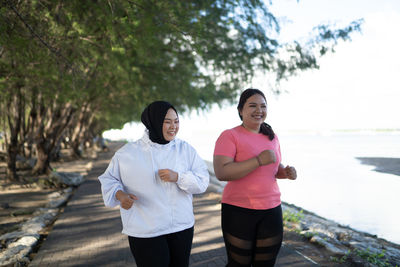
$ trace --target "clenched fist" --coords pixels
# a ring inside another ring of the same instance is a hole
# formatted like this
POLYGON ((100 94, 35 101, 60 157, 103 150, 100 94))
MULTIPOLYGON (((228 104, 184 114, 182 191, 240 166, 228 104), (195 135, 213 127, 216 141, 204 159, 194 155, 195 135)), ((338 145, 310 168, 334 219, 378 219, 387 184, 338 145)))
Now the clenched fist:
POLYGON ((177 182, 178 178, 178 173, 175 172, 169 169, 160 169, 158 172, 159 177, 160 175, 161 180, 168 182, 177 182))
POLYGON ((258 155, 259 161, 261 164, 262 165, 266 165, 277 162, 276 161, 276 159, 275 152, 272 150, 264 150, 258 155))
POLYGON ((277 178, 286 178, 291 180, 295 180, 297 177, 297 173, 295 168, 289 165, 285 167, 282 166, 284 165, 280 165, 279 170, 278 168, 278 173, 276 175, 277 178))
POLYGON ((295 168, 291 166, 286 166, 285 168, 287 176, 287 178, 291 180, 295 180, 297 177, 297 173, 295 168))
POLYGON ((121 190, 118 190, 116 194, 116 198, 120 201, 120 205, 122 208, 127 210, 131 208, 134 202, 134 201, 138 199, 135 195, 126 193, 121 190))

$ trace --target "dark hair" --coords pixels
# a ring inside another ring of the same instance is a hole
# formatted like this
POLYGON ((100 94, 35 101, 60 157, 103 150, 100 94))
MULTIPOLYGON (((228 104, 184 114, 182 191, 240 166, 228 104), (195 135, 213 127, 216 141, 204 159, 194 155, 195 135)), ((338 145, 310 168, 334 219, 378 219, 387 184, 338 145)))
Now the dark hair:
MULTIPOLYGON (((264 99, 266 102, 266 98, 263 92, 257 89, 250 88, 243 91, 240 97, 239 102, 237 107, 240 119, 243 120, 242 116, 240 115, 240 111, 242 110, 247 99, 256 94, 257 94, 261 95, 264 99)), ((269 124, 263 122, 260 127, 260 132, 265 135, 269 137, 270 140, 273 140, 275 136, 274 132, 269 124)))

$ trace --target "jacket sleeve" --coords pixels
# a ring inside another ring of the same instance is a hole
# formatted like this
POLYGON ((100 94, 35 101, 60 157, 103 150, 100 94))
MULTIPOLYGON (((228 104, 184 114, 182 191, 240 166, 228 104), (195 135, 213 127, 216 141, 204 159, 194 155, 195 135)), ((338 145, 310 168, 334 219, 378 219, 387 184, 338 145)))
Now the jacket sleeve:
POLYGON ((116 199, 115 195, 118 190, 123 190, 123 187, 120 176, 119 165, 117 157, 114 155, 108 167, 104 173, 98 177, 99 181, 100 181, 101 185, 102 194, 105 206, 110 207, 115 207, 121 203, 116 199))
POLYGON ((208 169, 205 163, 201 157, 197 153, 194 148, 188 145, 187 150, 188 148, 187 159, 190 167, 188 171, 179 172, 178 177, 177 184, 179 188, 189 193, 193 194, 197 194, 205 192, 209 184, 209 174, 208 169))

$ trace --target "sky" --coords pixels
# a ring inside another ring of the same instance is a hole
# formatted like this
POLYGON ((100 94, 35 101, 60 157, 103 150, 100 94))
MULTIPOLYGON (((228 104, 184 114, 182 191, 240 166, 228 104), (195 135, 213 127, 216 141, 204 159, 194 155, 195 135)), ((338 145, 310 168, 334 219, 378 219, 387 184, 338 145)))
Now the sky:
POLYGON ((400 98, 400 84, 397 77, 400 73, 400 36, 397 28, 400 23, 400 1, 394 0, 373 1, 343 0, 311 0, 295 1, 283 0, 274 2, 272 10, 290 19, 293 23, 288 23, 282 27, 281 35, 284 40, 290 40, 291 37, 298 38, 305 35, 315 24, 336 22, 340 26, 357 19, 363 18, 362 34, 356 33, 352 35, 352 42, 340 43, 336 49, 336 53, 328 55, 320 61, 321 69, 305 72, 283 84, 282 87, 289 92, 281 96, 274 102, 275 108, 271 107, 271 119, 276 119, 276 124, 283 129, 353 129, 400 128, 400 119, 396 119, 400 113, 400 106, 397 102, 400 98))
MULTIPOLYGON (((285 93, 276 96, 268 89, 265 76, 258 76, 248 87, 259 88, 266 94, 268 106, 267 121, 277 133, 288 133, 301 131, 328 132, 332 130, 365 129, 400 129, 400 83, 398 77, 400 73, 400 36, 398 28, 400 24, 400 1, 396 0, 281 0, 272 2, 271 11, 281 22, 281 40, 289 41, 306 37, 314 26, 324 23, 346 25, 355 20, 364 19, 361 33, 352 33, 352 42, 340 42, 335 52, 320 59, 320 69, 303 72, 280 84, 285 93)), ((221 108, 214 106, 210 111, 197 113, 180 114, 180 130, 178 137, 191 143, 196 149, 213 144, 222 131, 240 124, 235 106, 226 105, 221 108)), ((105 132, 104 137, 112 139, 121 139, 134 140, 140 138, 143 134, 144 127, 138 123, 125 124, 124 129, 105 132)), ((203 152, 199 151, 200 155, 209 158, 210 148, 203 152)))

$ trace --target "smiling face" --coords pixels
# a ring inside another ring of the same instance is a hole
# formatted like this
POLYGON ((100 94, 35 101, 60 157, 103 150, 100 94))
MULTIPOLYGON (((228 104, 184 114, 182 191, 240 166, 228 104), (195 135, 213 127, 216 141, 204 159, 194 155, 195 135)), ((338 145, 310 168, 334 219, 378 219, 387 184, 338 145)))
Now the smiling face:
POLYGON ((239 110, 239 114, 241 115, 244 127, 250 131, 258 133, 261 125, 266 118, 267 112, 267 106, 266 101, 262 95, 258 94, 254 94, 246 100, 241 110, 239 110))
POLYGON ((172 141, 176 136, 177 132, 178 134, 179 126, 179 119, 177 114, 174 109, 170 108, 167 113, 164 119, 162 130, 164 139, 168 141, 172 141))

